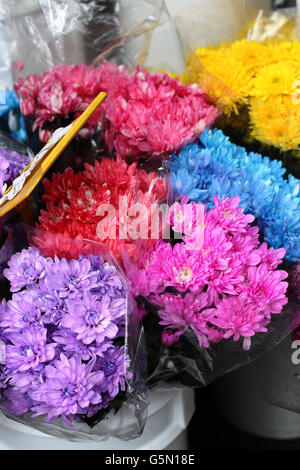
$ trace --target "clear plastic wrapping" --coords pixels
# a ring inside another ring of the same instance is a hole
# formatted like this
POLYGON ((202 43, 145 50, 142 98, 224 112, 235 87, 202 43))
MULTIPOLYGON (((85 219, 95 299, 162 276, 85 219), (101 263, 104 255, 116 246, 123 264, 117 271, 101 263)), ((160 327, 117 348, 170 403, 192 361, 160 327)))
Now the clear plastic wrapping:
MULTIPOLYGON (((235 26, 230 28, 229 22, 222 22, 222 28, 218 29, 221 21, 217 15, 211 19, 212 27, 207 29, 217 33, 205 36, 205 28, 200 29, 197 21, 203 21, 202 6, 198 5, 189 13, 185 11, 177 17, 177 24, 186 57, 186 71, 181 77, 183 83, 197 83, 219 107, 222 114, 217 125, 236 142, 245 145, 248 149, 282 159, 292 174, 299 176, 298 148, 300 143, 299 122, 299 68, 298 59, 299 55, 298 24, 295 10, 273 12, 254 9, 254 2, 236 2, 237 7, 234 15, 229 15, 235 26)), ((212 2, 210 7, 220 11, 220 1, 212 2)), ((263 7, 263 2, 257 2, 256 7, 263 7)), ((233 7, 234 1, 229 4, 233 7)))
POLYGON ((116 437, 126 440, 135 438, 142 432, 147 414, 147 400, 145 388, 145 356, 142 333, 136 322, 135 304, 131 297, 128 283, 116 260, 103 245, 85 241, 73 240, 18 224, 9 233, 6 241, 1 250, 1 277, 0 282, 2 299, 1 308, 1 410, 6 416, 51 435, 72 440, 102 440, 109 437, 116 437), (77 314, 72 318, 72 304, 77 314))
POLYGON ((46 71, 53 65, 59 65, 63 63, 97 65, 103 60, 113 60, 119 64, 130 66, 141 65, 158 68, 161 58, 157 57, 157 48, 159 40, 164 36, 164 41, 167 49, 163 57, 163 67, 174 71, 174 65, 177 69, 179 63, 183 64, 181 53, 175 28, 163 0, 153 0, 136 2, 132 0, 121 1, 115 0, 62 0, 34 0, 20 4, 10 0, 1 2, 1 17, 4 21, 9 52, 10 62, 14 66, 13 70, 14 78, 23 77, 29 74, 40 74, 46 71))
MULTIPOLYGON (((18 177, 22 171, 29 163, 33 157, 33 154, 30 148, 23 143, 17 140, 7 133, 0 130, 0 192, 1 197, 8 187, 10 187, 14 180, 14 179, 18 177)), ((30 204, 26 203, 16 209, 0 219, 0 246, 4 243, 7 232, 13 224, 22 221, 31 223, 32 215, 30 204)))
MULTIPOLYGON (((56 1, 36 0, 28 4, 18 6, 16 11, 14 2, 2 2, 1 7, 7 39, 7 43, 15 88, 20 99, 21 111, 26 118, 26 124, 30 146, 36 151, 46 142, 57 127, 65 126, 78 116, 100 91, 108 92, 108 97, 103 107, 110 107, 110 112, 121 103, 113 101, 111 97, 129 99, 128 95, 134 80, 127 84, 130 69, 134 73, 137 65, 149 70, 174 72, 183 69, 183 58, 175 27, 163 0, 156 0, 139 2, 129 1, 56 1), (159 46, 164 41, 164 50, 159 46)), ((83 152, 89 151, 91 146, 95 150, 101 139, 103 127, 106 128, 106 122, 102 118, 107 115, 99 110, 92 117, 76 138, 74 144, 83 147, 83 152)), ((146 84, 140 80, 144 95, 147 95, 146 84)), ((141 124, 140 129, 147 126, 148 115, 141 124)), ((110 125, 118 131, 118 123, 114 122, 110 125)))

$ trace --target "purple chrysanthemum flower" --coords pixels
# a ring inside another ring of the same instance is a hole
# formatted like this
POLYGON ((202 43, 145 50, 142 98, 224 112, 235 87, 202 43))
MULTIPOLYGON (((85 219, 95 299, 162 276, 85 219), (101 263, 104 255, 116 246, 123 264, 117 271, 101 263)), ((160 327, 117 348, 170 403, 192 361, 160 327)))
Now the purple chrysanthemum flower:
POLYGON ((65 355, 69 357, 73 355, 80 356, 83 361, 87 361, 98 356, 102 356, 104 352, 112 346, 112 341, 106 341, 100 344, 95 342, 90 343, 88 345, 77 339, 77 335, 69 329, 65 328, 59 328, 52 336, 53 340, 59 344, 63 346, 63 350, 65 355))
POLYGON ((6 366, 4 365, 6 364, 0 364, 0 387, 1 389, 5 389, 7 387, 7 383, 10 377, 6 366))
POLYGON ((92 291, 100 297, 107 295, 113 298, 120 297, 120 296, 125 297, 125 287, 124 282, 114 266, 108 263, 104 263, 103 258, 92 255, 89 255, 88 259, 91 261, 92 269, 96 271, 98 276, 97 281, 97 288, 92 291))
POLYGON ((34 326, 42 323, 41 320, 41 310, 34 305, 36 294, 32 291, 23 291, 13 295, 11 300, 6 304, 6 308, 1 309, 0 314, 0 326, 6 329, 6 332, 17 331, 25 328, 31 325, 34 326))
POLYGON ((7 181, 9 177, 9 162, 3 158, 1 156, 0 158, 0 197, 4 193, 7 186, 5 184, 7 181))
POLYGON ((52 360, 55 355, 55 343, 47 344, 47 330, 44 328, 29 327, 18 333, 12 333, 8 335, 8 338, 12 344, 6 345, 6 366, 16 371, 24 372, 30 369, 35 369, 40 363, 44 363, 52 360))
POLYGON ((1 183, 0 187, 1 195, 4 189, 12 184, 14 179, 19 176, 22 171, 29 163, 31 159, 28 155, 24 155, 20 154, 15 151, 0 147, 0 177, 1 183))
POLYGON ((22 252, 13 255, 8 263, 9 268, 8 268, 3 271, 4 275, 11 283, 11 292, 16 292, 25 287, 32 287, 45 276, 46 268, 50 261, 40 255, 39 251, 35 249, 30 248, 22 250, 22 252))
POLYGON ((101 393, 102 400, 101 403, 100 403, 96 405, 90 405, 87 410, 86 415, 89 418, 95 415, 95 414, 103 409, 105 409, 109 406, 112 399, 112 398, 106 391, 105 393, 101 393))
POLYGON ((67 300, 68 314, 63 317, 61 321, 61 326, 68 328, 77 334, 77 339, 86 344, 90 344, 95 341, 101 344, 106 338, 111 339, 115 338, 118 332, 118 328, 114 321, 110 307, 110 299, 106 297, 99 301, 97 297, 85 291, 82 298, 78 298, 73 300, 67 300))
POLYGON ((101 403, 101 394, 95 391, 97 384, 103 380, 103 372, 99 371, 95 372, 91 371, 94 365, 93 361, 87 364, 82 363, 80 357, 73 357, 69 359, 62 353, 59 361, 56 361, 55 365, 49 365, 45 367, 45 374, 46 376, 45 383, 35 390, 31 395, 33 399, 41 404, 31 408, 35 412, 34 416, 38 416, 47 412, 47 422, 54 420, 60 416, 66 424, 71 425, 73 416, 79 414, 85 414, 90 404, 95 405, 101 403))
POLYGON ((3 394, 3 406, 5 410, 12 414, 16 416, 22 416, 27 413, 30 409, 33 403, 31 399, 25 391, 25 393, 13 387, 8 387, 3 394))
POLYGON ((76 297, 81 293, 97 287, 97 274, 91 270, 91 265, 88 259, 74 260, 69 261, 64 258, 60 260, 55 256, 55 261, 47 270, 47 274, 42 283, 46 290, 56 291, 61 299, 69 298, 68 299, 76 297))
POLYGON ((98 358, 95 367, 95 369, 103 372, 104 378, 100 386, 101 387, 101 391, 106 392, 113 398, 117 395, 120 389, 125 391, 125 378, 129 379, 131 377, 131 373, 128 371, 129 363, 129 357, 125 353, 125 347, 117 347, 115 346, 108 350, 102 357, 98 358))
POLYGON ((32 390, 44 383, 45 377, 45 364, 39 364, 35 369, 31 369, 24 372, 10 372, 10 385, 13 385, 14 387, 30 394, 30 390, 32 390))
POLYGON ((54 325, 58 325, 62 317, 66 312, 65 300, 56 295, 55 291, 46 291, 40 290, 34 300, 34 305, 43 312, 42 319, 43 324, 48 325, 52 324, 54 325))
POLYGON ((22 416, 27 413, 30 409, 33 403, 31 399, 25 391, 25 393, 13 387, 8 387, 3 394, 3 407, 10 413, 16 416, 22 416))

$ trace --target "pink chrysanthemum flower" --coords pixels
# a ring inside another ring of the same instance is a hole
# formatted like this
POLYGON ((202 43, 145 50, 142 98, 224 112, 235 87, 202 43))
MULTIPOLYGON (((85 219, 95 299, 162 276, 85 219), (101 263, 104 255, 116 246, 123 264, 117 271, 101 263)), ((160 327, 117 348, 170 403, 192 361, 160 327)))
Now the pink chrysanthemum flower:
POLYGON ((246 296, 233 297, 225 298, 220 302, 218 303, 216 312, 214 317, 211 321, 214 325, 220 328, 224 331, 223 338, 227 339, 233 336, 234 341, 238 341, 242 336, 244 339, 244 349, 249 350, 251 343, 251 339, 257 332, 267 332, 267 328, 265 326, 270 322, 265 319, 264 313, 249 303, 246 296))
POLYGON ((78 117, 97 95, 102 91, 108 92, 108 96, 103 104, 88 121, 78 135, 87 139, 95 129, 100 126, 100 119, 104 125, 104 137, 108 146, 116 149, 118 155, 124 158, 128 156, 141 156, 146 153, 158 154, 171 151, 196 138, 208 126, 212 125, 218 114, 216 107, 209 103, 203 91, 194 86, 183 86, 178 79, 171 78, 166 74, 150 74, 138 68, 133 74, 127 69, 108 62, 104 62, 97 68, 84 65, 68 65, 54 66, 40 76, 29 75, 26 79, 18 79, 15 88, 20 98, 21 112, 32 120, 32 130, 38 129, 40 140, 45 143, 52 134, 54 128, 67 123, 78 117))
MULTIPOLYGON (((239 207, 239 198, 221 200, 216 195, 214 208, 205 211, 200 222, 195 216, 197 204, 193 203, 187 221, 188 232, 191 228, 192 235, 170 242, 159 241, 147 253, 139 252, 140 263, 132 271, 128 271, 129 277, 133 279, 135 294, 147 296, 158 308, 158 313, 161 319, 161 325, 165 327, 162 338, 163 343, 173 345, 188 328, 192 329, 196 335, 200 345, 207 347, 213 343, 233 337, 235 342, 244 337, 244 349, 249 349, 252 336, 259 332, 266 332, 271 319, 271 315, 281 313, 288 300, 286 294, 288 283, 283 281, 287 276, 287 272, 277 269, 286 253, 284 249, 275 250, 264 243, 259 245, 259 228, 250 225, 254 219, 252 215, 245 214, 239 207), (203 237, 198 245, 194 232, 200 224, 203 231, 203 237)), ((179 229, 185 218, 184 204, 177 203, 171 210, 169 221, 174 229, 179 229)))

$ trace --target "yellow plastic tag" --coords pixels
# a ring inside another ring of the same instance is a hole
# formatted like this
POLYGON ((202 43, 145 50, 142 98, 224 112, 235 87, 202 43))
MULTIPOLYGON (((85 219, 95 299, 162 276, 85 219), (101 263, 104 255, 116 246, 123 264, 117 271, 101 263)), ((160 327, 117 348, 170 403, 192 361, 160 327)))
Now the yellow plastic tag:
POLYGON ((65 128, 57 129, 42 150, 35 156, 30 164, 25 168, 21 174, 6 191, 0 200, 0 217, 1 217, 17 206, 27 198, 56 160, 95 111, 100 105, 106 97, 106 93, 101 92, 78 118, 70 125, 65 128))

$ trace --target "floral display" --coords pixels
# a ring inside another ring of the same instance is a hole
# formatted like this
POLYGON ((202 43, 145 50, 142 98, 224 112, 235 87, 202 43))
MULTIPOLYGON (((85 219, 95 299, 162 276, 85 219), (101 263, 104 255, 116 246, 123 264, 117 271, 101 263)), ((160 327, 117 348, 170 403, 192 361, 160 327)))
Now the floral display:
POLYGON ((212 344, 231 338, 236 341, 243 337, 244 350, 251 347, 251 338, 258 333, 266 332, 273 314, 280 314, 284 305, 288 302, 286 292, 288 284, 284 280, 288 276, 287 272, 277 269, 286 253, 284 249, 275 250, 259 242, 259 228, 250 224, 254 221, 254 216, 245 214, 243 210, 238 208, 240 202, 238 197, 222 199, 215 195, 214 206, 209 210, 205 210, 202 222, 197 220, 197 208, 203 204, 184 201, 173 206, 170 216, 170 223, 174 231, 183 233, 182 240, 158 241, 153 248, 140 257, 137 265, 128 270, 135 294, 149 299, 151 303, 158 307, 158 314, 164 327, 162 341, 168 345, 174 344, 189 327, 194 331, 200 346, 208 347, 212 344))
POLYGON ((104 61, 98 68, 84 65, 63 65, 53 67, 41 76, 30 75, 25 79, 19 79, 15 87, 20 99, 21 112, 32 119, 32 130, 38 129, 40 140, 46 143, 55 128, 68 123, 80 115, 90 102, 102 91, 108 92, 108 96, 100 109, 89 119, 88 124, 79 132, 82 137, 89 138, 95 128, 100 127, 100 119, 104 120, 104 138, 108 146, 112 147, 122 158, 139 156, 149 152, 157 154, 170 151, 200 135, 206 126, 212 124, 218 115, 218 111, 207 99, 204 93, 196 86, 183 86, 178 79, 172 79, 166 74, 150 74, 139 68, 132 74, 125 67, 104 61))
MULTIPOLYGON (((116 256, 120 259, 120 251, 122 243, 126 243, 128 250, 133 242, 127 230, 122 230, 122 224, 126 225, 122 218, 122 201, 125 201, 126 207, 136 207, 137 200, 151 210, 151 206, 164 201, 167 196, 167 183, 164 178, 160 178, 156 172, 147 173, 143 170, 137 169, 137 163, 129 165, 123 160, 112 160, 108 158, 103 158, 100 163, 96 161, 94 165, 86 164, 83 173, 76 174, 69 168, 62 174, 54 174, 52 180, 44 181, 45 193, 43 197, 46 202, 46 210, 42 210, 39 221, 42 228, 51 232, 61 234, 68 238, 87 239, 104 243, 109 247, 116 256), (116 210, 108 215, 108 206, 116 210), (98 210, 102 207, 103 211, 98 210)), ((138 217, 134 213, 131 217, 131 221, 138 217)))
MULTIPOLYGON (((186 57, 185 72, 178 73, 183 56, 171 54, 172 66, 158 55, 161 65, 156 69, 145 41, 137 41, 129 56, 126 42, 151 32, 158 25, 156 13, 138 25, 105 24, 105 28, 80 49, 80 60, 92 65, 74 63, 76 55, 68 54, 72 32, 96 31, 92 24, 98 16, 84 10, 84 23, 65 9, 65 17, 73 20, 58 36, 48 29, 45 36, 31 15, 29 28, 35 31, 31 52, 20 57, 15 39, 8 53, 14 57, 15 99, 20 100, 21 123, 34 152, 46 143, 56 130, 76 121, 102 91, 107 95, 71 141, 64 135, 49 159, 36 162, 31 187, 2 209, 8 219, 1 219, 0 264, 0 410, 10 418, 59 438, 97 441, 110 437, 128 440, 142 434, 147 417, 147 389, 162 383, 201 387, 269 352, 295 329, 294 338, 300 338, 300 179, 300 175, 300 44, 294 19, 261 12, 255 20, 252 10, 236 41, 203 47, 209 37, 217 43, 224 33, 202 35, 201 46, 186 57)), ((15 143, 3 150, 0 143, 0 192, 4 192, 30 160, 15 143)), ((18 35, 19 19, 12 31, 18 35)), ((185 44, 184 30, 180 39, 185 44)))
POLYGON ((245 211, 253 214, 260 229, 264 235, 266 242, 275 248, 286 248, 286 258, 291 261, 300 261, 300 181, 291 175, 285 178, 286 171, 283 167, 281 161, 273 160, 252 152, 248 153, 243 147, 233 144, 219 129, 205 131, 200 139, 200 143, 187 146, 177 156, 173 156, 170 166, 172 171, 172 189, 176 197, 188 195, 191 201, 202 202, 212 208, 215 194, 217 194, 222 198, 240 196, 240 205, 245 211))
POLYGON ((10 281, 11 300, 2 300, 0 312, 1 346, 4 350, 5 362, 1 362, 1 382, 2 408, 17 416, 22 416, 30 412, 32 418, 42 415, 48 423, 59 418, 69 426, 73 426, 73 422, 93 417, 100 411, 107 408, 120 391, 125 391, 126 382, 131 376, 129 369, 129 358, 125 351, 124 342, 127 307, 127 288, 115 267, 98 256, 91 255, 87 257, 81 256, 77 259, 53 258, 43 256, 40 251, 34 248, 29 248, 13 255, 4 271, 4 276, 10 281))
POLYGON ((22 171, 30 162, 30 157, 27 155, 20 154, 16 151, 10 150, 0 146, 0 193, 2 196, 6 189, 11 185, 15 178, 19 176, 22 171))
POLYGON ((183 83, 197 83, 220 107, 224 113, 223 124, 229 124, 242 130, 251 137, 266 145, 273 146, 283 150, 289 150, 298 148, 300 141, 300 131, 299 120, 300 114, 299 91, 299 70, 300 44, 298 40, 290 41, 278 41, 278 38, 261 43, 254 41, 241 40, 230 43, 222 43, 217 47, 200 47, 188 57, 186 71, 182 77, 183 83), (249 123, 243 114, 246 108, 249 112, 249 123))

